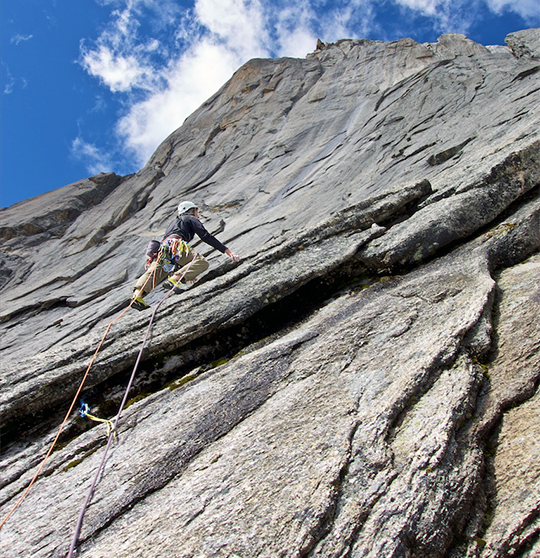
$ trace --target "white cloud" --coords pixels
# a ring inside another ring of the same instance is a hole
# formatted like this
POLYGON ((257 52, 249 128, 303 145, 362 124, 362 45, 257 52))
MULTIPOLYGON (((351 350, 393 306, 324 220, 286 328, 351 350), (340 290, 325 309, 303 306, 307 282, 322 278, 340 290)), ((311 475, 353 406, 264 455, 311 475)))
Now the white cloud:
POLYGON ((281 0, 281 4, 273 7, 271 13, 269 6, 275 6, 269 0, 267 4, 267 23, 275 27, 277 45, 272 53, 277 56, 293 56, 304 57, 315 50, 317 39, 327 42, 335 42, 341 39, 365 37, 374 27, 374 6, 379 0, 300 0, 293 2, 285 0, 281 0))
POLYGON ((530 21, 536 25, 540 24, 540 3, 536 0, 486 0, 489 7, 494 13, 501 14, 505 11, 512 11, 523 17, 526 21, 530 21))
POLYGON ((318 37, 313 33, 307 29, 303 28, 298 28, 291 30, 281 30, 279 35, 281 44, 280 46, 279 55, 300 58, 304 57, 310 52, 315 50, 318 37))
POLYGON ((267 41, 267 35, 261 2, 257 0, 197 0, 195 4, 195 14, 200 25, 206 28, 210 33, 215 35, 225 44, 227 48, 241 55, 243 54, 251 57, 268 54, 264 46, 267 41))
POLYGON ((71 153, 74 158, 83 162, 90 173, 95 174, 111 171, 113 167, 109 154, 104 150, 99 148, 93 144, 86 142, 79 136, 72 142, 71 153))
MULTIPOLYGON (((128 0, 123 10, 117 9, 113 11, 111 23, 98 39, 93 47, 86 46, 85 41, 81 41, 81 57, 80 62, 84 69, 91 75, 98 78, 112 92, 128 92, 135 88, 150 90, 155 89, 154 76, 154 70, 151 63, 151 57, 160 47, 159 42, 153 37, 142 41, 138 36, 138 29, 140 25, 138 18, 138 6, 154 0, 128 0)), ((117 4, 119 0, 110 0, 105 4, 112 3, 117 4)))
POLYGON ((125 56, 114 52, 111 48, 102 44, 96 49, 86 51, 83 55, 83 66, 90 75, 97 77, 113 92, 124 92, 129 91, 135 87, 145 85, 145 78, 147 71, 139 62, 134 55, 125 56))
POLYGON ((442 7, 449 3, 445 0, 397 0, 398 3, 409 8, 420 12, 426 15, 432 16, 437 15, 442 7))
POLYGON ((309 52, 315 50, 317 38, 319 38, 313 28, 313 22, 317 20, 316 15, 309 2, 303 2, 289 3, 285 5, 267 6, 265 17, 267 22, 272 22, 274 41, 270 50, 277 56, 282 56, 303 57, 309 52))

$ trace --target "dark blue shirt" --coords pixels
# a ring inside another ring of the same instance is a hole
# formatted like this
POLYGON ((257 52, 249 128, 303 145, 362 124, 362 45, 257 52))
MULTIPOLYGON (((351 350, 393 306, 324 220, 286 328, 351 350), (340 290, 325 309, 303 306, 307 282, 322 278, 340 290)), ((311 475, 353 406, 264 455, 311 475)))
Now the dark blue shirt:
POLYGON ((167 229, 164 238, 172 235, 176 235, 189 244, 190 243, 196 234, 201 240, 223 253, 227 250, 227 247, 224 245, 205 229, 200 220, 190 213, 186 213, 174 220, 167 229))

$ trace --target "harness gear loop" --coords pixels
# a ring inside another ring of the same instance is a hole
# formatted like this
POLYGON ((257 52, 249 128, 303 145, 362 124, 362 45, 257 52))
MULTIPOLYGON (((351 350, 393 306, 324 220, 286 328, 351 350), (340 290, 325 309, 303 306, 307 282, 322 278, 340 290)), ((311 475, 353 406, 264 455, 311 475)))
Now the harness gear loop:
POLYGON ((109 437, 113 432, 113 436, 116 437, 116 431, 115 426, 113 422, 107 419, 102 419, 95 416, 89 413, 89 407, 87 403, 81 403, 81 407, 79 413, 82 418, 88 418, 94 421, 103 423, 107 425, 107 437, 109 437))
POLYGON ((170 235, 164 239, 161 243, 157 258, 158 263, 162 268, 167 273, 175 270, 178 262, 184 255, 188 255, 190 252, 190 247, 186 242, 177 235, 170 235))

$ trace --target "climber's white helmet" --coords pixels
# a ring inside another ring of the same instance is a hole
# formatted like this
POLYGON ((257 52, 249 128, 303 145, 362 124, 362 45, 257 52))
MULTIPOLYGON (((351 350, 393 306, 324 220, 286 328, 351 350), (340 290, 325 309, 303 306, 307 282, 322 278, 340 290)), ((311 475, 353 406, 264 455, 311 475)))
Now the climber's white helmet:
POLYGON ((191 209, 196 208, 198 208, 198 206, 192 202, 190 201, 183 201, 179 203, 178 208, 178 215, 182 215, 187 212, 191 209))

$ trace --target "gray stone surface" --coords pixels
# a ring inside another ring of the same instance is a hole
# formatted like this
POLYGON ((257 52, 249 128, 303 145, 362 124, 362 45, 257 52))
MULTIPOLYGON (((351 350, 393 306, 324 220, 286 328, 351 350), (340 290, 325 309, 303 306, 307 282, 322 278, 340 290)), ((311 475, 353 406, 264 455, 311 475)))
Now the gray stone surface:
MULTIPOLYGON (((539 552, 538 417, 540 274, 540 83, 538 79, 539 29, 509 35, 507 47, 487 48, 455 33, 423 46, 409 39, 388 43, 354 39, 323 46, 305 59, 251 60, 159 147, 145 168, 134 176, 99 175, 1 211, 0 324, 1 518, 10 511, 43 459, 108 323, 120 312, 142 267, 147 240, 161 235, 182 197, 201 203, 207 227, 244 258, 237 266, 202 244, 196 247, 211 260, 211 270, 196 286, 167 299, 159 311, 119 431, 82 527, 80 556, 273 557, 535 556, 539 552)), ((65 557, 82 503, 104 452, 105 428, 73 416, 61 440, 29 494, 0 531, 0 556, 65 557)), ((150 316, 132 311, 114 323, 90 373, 83 395, 96 415, 114 417, 150 316)), ((159 288, 147 298, 155 305, 165 294, 159 288)))

